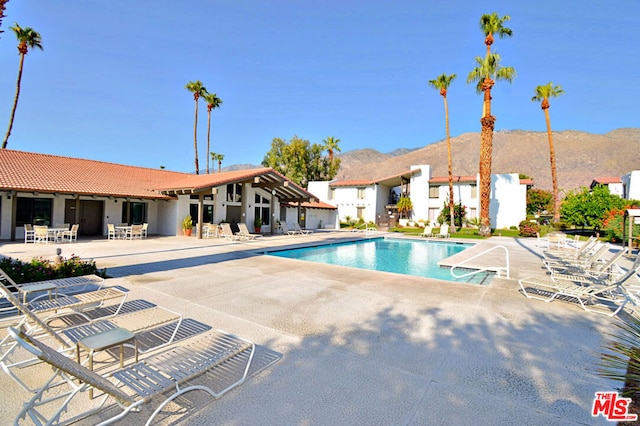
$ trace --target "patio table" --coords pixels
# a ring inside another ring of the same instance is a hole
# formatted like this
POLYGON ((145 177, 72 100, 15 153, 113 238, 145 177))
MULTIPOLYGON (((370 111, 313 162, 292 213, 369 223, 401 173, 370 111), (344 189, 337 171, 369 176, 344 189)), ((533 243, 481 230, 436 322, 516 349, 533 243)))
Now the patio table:
POLYGON ((132 226, 128 225, 129 226, 117 225, 115 227, 116 231, 119 231, 119 233, 123 239, 128 239, 126 238, 132 239, 132 234, 131 229, 132 231, 132 226))
POLYGON ((69 230, 69 228, 62 228, 58 227, 58 228, 49 227, 47 230, 49 238, 52 238, 54 242, 59 242, 62 240, 62 236, 64 232, 69 230))

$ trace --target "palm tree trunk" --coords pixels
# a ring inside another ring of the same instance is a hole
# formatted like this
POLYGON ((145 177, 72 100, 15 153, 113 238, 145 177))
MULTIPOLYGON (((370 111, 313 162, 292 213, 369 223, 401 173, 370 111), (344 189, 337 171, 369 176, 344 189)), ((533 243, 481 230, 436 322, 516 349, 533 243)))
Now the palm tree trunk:
POLYGON ((206 173, 208 174, 210 173, 209 168, 210 160, 210 134, 211 110, 212 109, 208 108, 208 121, 207 138, 207 142, 206 159, 207 157, 206 166, 206 173))
POLYGON ((560 222, 560 212, 559 205, 558 188, 557 175, 555 154, 551 128, 548 107, 545 111, 545 116, 547 128, 548 137, 549 141, 550 159, 551 172, 552 180, 552 187, 554 215, 554 222, 560 222))
POLYGON ((15 94, 13 106, 10 118, 9 126, 2 145, 2 149, 6 149, 9 137, 11 133, 12 128, 17 107, 19 97, 21 85, 21 81, 23 69, 23 64, 25 55, 21 53, 16 89, 16 94, 15 94))
POLYGON ((481 119, 482 128, 481 133, 480 160, 479 166, 480 182, 480 224, 479 235, 488 237, 491 233, 489 212, 490 196, 491 172, 492 148, 492 141, 495 119, 493 116, 488 116, 481 119))
POLYGON ((495 121, 495 117, 491 116, 491 89, 494 83, 490 78, 485 78, 482 89, 484 93, 484 115, 481 119, 481 133, 480 156, 479 166, 480 182, 480 224, 479 235, 484 236, 490 236, 491 232, 490 223, 490 210, 489 212, 490 196, 491 170, 492 166, 492 141, 495 121))
POLYGON ((455 208, 453 188, 452 158, 451 153, 450 129, 449 122, 448 109, 448 105, 447 98, 443 96, 444 102, 445 112, 446 134, 447 140, 448 162, 449 193, 450 222, 452 229, 455 230, 455 208))
POLYGON ((197 138, 197 132, 198 110, 198 100, 199 99, 195 98, 195 109, 194 130, 194 141, 195 163, 195 174, 199 174, 199 163, 198 159, 197 138))

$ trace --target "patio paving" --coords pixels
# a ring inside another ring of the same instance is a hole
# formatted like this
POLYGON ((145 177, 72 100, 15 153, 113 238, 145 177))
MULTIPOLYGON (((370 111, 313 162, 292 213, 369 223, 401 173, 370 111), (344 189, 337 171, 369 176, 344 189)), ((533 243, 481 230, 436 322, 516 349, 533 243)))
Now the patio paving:
MULTIPOLYGON (((264 250, 363 237, 349 232, 316 232, 309 236, 273 236, 249 242, 230 242, 182 237, 153 237, 140 241, 81 240, 71 244, 32 244, 0 242, 1 255, 26 259, 36 256, 53 256, 59 246, 64 255, 91 258, 112 277, 106 284, 122 286, 131 292, 130 299, 143 299, 177 311, 192 319, 251 339, 260 347, 259 360, 249 381, 215 402, 203 393, 190 393, 179 399, 177 410, 159 418, 159 424, 209 425, 280 424, 305 425, 346 424, 418 425, 433 424, 611 424, 603 418, 590 416, 595 392, 614 390, 620 385, 594 374, 600 348, 614 320, 561 301, 546 303, 525 298, 519 291, 518 277, 544 274, 535 240, 494 237, 459 255, 457 261, 498 244, 509 249, 510 278, 496 278, 488 285, 482 286, 326 265, 263 255, 264 250)), ((1 418, 13 419, 27 395, 4 374, 0 376, 4 404, 0 408, 1 418)), ((144 424, 143 415, 132 413, 118 424, 144 424)), ((505 261, 502 249, 494 251, 493 263, 505 261)), ((95 415, 79 424, 92 424, 100 419, 95 415)))

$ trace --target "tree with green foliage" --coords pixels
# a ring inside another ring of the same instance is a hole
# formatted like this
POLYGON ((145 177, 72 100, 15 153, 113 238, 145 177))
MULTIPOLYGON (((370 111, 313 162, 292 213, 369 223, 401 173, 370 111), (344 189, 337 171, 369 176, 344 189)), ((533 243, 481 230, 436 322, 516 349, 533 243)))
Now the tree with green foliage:
POLYGON ((511 82, 515 75, 515 68, 500 66, 500 55, 491 52, 491 47, 494 41, 494 34, 501 38, 512 35, 512 30, 503 25, 511 18, 507 15, 502 17, 495 13, 482 15, 480 21, 480 28, 485 36, 486 54, 484 58, 476 57, 477 66, 468 74, 467 83, 477 82, 476 89, 478 93, 484 93, 483 100, 483 108, 481 120, 481 133, 479 166, 480 188, 480 221, 479 236, 489 236, 491 232, 489 211, 490 195, 493 131, 496 118, 491 115, 491 90, 496 81, 501 80, 511 82))
MULTIPOLYGON (((4 13, 6 9, 6 2, 7 4, 9 0, 0 0, 0 27, 2 23, 2 19, 6 17, 6 16, 4 13)), ((0 29, 0 34, 1 34, 5 31, 0 29)))
MULTIPOLYGON (((207 104, 208 119, 207 138, 207 148, 206 152, 210 152, 210 140, 211 118, 211 111, 216 108, 220 108, 223 102, 215 93, 205 92, 203 98, 207 104)), ((209 175, 209 157, 207 157, 206 172, 209 175)), ((212 165, 212 169, 216 166, 212 165)))
POLYGON ((526 206, 526 210, 528 215, 540 214, 553 208, 553 194, 548 191, 540 189, 531 188, 527 191, 526 206))
POLYGON ((399 218, 402 218, 403 214, 404 213, 408 219, 413 207, 412 202, 410 198, 404 195, 401 195, 396 205, 397 208, 399 213, 399 218))
POLYGON ((280 138, 274 138, 270 149, 265 156, 262 162, 263 166, 272 168, 281 173, 294 182, 306 188, 309 181, 322 180, 330 180, 334 178, 339 168, 340 163, 340 159, 336 158, 330 160, 328 156, 324 155, 326 145, 312 144, 307 140, 294 136, 289 142, 280 138))
POLYGON ((558 187, 555 152, 552 135, 549 113, 550 104, 548 99, 552 97, 557 97, 564 93, 563 89, 559 85, 554 86, 552 82, 547 83, 549 84, 537 86, 532 101, 537 101, 541 102, 541 109, 544 111, 548 137, 549 142, 550 160, 552 183, 553 207, 554 222, 560 222, 560 206, 558 194, 558 187))
POLYGON ((224 158, 224 155, 219 153, 212 152, 210 153, 213 164, 212 167, 212 170, 216 161, 218 165, 218 173, 222 172, 221 171, 221 164, 224 158))
POLYGON ((9 28, 14 32, 19 43, 17 47, 20 57, 18 75, 14 100, 10 118, 9 126, 2 144, 2 149, 6 149, 13 125, 21 88, 21 84, 23 69, 24 59, 27 54, 29 49, 37 48, 43 50, 41 35, 30 27, 21 28, 16 22, 14 26, 9 28))
POLYGON ((201 81, 198 80, 194 82, 190 81, 184 88, 193 93, 193 96, 195 104, 194 132, 194 140, 195 162, 195 173, 199 175, 198 145, 197 147, 197 132, 198 110, 198 102, 200 97, 207 93, 206 89, 201 81))
POLYGON ((331 136, 323 140, 324 145, 323 148, 327 150, 330 163, 331 162, 333 162, 334 158, 334 152, 341 152, 341 148, 339 146, 340 139, 331 136))
POLYGON ((611 210, 623 208, 628 202, 628 201, 615 194, 611 194, 608 187, 603 185, 598 185, 591 190, 583 186, 580 192, 576 191, 570 191, 566 196, 561 206, 561 212, 562 216, 569 225, 593 227, 596 231, 602 229, 604 221, 611 210))
POLYGON ((455 222, 454 213, 454 201, 453 178, 452 163, 451 146, 450 135, 449 116, 447 96, 448 88, 453 80, 456 78, 456 74, 446 75, 447 74, 442 74, 433 80, 429 80, 429 85, 438 90, 444 101, 446 134, 447 142, 448 166, 449 192, 449 199, 450 225, 455 228, 454 220, 455 222))

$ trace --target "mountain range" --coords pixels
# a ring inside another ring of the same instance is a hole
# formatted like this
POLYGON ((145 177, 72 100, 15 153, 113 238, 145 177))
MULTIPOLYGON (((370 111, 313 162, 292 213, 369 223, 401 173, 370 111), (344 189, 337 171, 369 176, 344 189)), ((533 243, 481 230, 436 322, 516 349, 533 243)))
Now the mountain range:
MULTIPOLYGON (((604 177, 618 177, 640 168, 640 128, 620 128, 605 134, 595 134, 572 130, 553 132, 553 136, 558 176, 558 185, 561 192, 578 189, 583 186, 589 186, 594 179, 604 177)), ((340 154, 341 166, 336 179, 343 180, 375 180, 408 171, 412 165, 432 165, 432 177, 447 177, 447 148, 446 139, 415 149, 395 149, 387 154, 371 149, 359 149, 340 154)), ((550 190, 552 186, 551 179, 548 133, 522 130, 502 130, 494 132, 493 143, 492 173, 515 173, 524 174, 532 178, 536 188, 550 190)), ((451 138, 453 176, 469 176, 477 174, 479 158, 480 132, 463 134, 451 138)))

